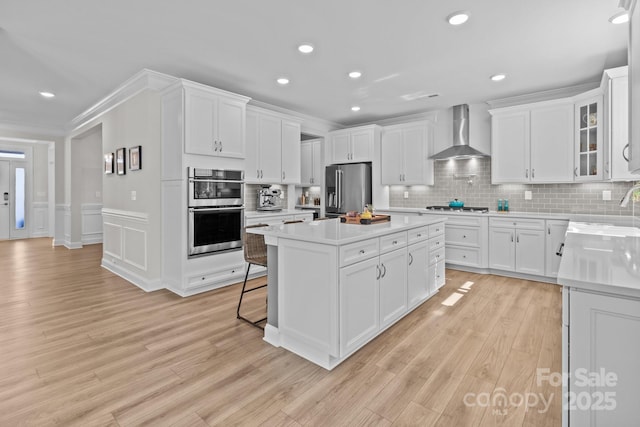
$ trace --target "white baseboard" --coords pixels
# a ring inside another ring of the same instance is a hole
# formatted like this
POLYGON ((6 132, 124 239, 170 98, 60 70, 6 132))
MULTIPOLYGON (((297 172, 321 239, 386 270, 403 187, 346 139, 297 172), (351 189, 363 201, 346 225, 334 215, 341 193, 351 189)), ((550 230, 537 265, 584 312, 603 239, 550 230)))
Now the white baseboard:
POLYGON ((83 246, 82 242, 72 242, 66 241, 62 244, 68 249, 81 249, 83 246))
POLYGON ((268 343, 276 347, 280 347, 280 340, 279 329, 267 323, 265 326, 263 340, 268 343))
POLYGON ((105 258, 102 258, 101 265, 104 268, 128 281, 146 292, 151 292, 163 288, 160 277, 159 279, 150 280, 140 276, 124 268, 120 265, 112 262, 105 258))

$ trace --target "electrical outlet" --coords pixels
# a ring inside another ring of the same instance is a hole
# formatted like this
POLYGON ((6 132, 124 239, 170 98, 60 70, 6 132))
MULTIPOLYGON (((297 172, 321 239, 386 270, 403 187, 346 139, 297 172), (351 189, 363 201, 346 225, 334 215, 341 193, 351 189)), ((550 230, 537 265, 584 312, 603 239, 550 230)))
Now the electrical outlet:
POLYGON ((532 200, 532 191, 525 191, 525 200, 532 200))
POLYGON ((410 192, 406 191, 404 193, 404 199, 408 199, 409 197, 409 193, 410 192))
POLYGON ((131 193, 131 200, 134 201, 137 199, 137 194, 135 190, 132 190, 131 193))
POLYGON ((602 200, 605 201, 611 201, 612 192, 609 190, 603 190, 602 193, 602 200))

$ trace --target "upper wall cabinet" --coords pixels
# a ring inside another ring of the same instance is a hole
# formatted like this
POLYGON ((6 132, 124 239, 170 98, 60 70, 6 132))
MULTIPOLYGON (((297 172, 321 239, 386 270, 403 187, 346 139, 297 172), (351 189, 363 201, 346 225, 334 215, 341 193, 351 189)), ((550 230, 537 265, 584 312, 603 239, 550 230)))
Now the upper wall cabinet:
POLYGON ((429 123, 414 123, 384 127, 382 135, 381 150, 381 184, 386 185, 433 185, 433 161, 429 159, 433 128, 429 123))
POLYGON ((603 98, 601 94, 594 95, 591 91, 589 94, 576 100, 575 107, 575 164, 574 171, 575 181, 599 181, 603 179, 603 125, 602 102, 603 98))
POLYGON ((492 120, 492 183, 560 183, 573 181, 573 152, 574 131, 573 122, 574 107, 571 99, 566 99, 491 110, 492 120))
POLYGON ((375 146, 375 141, 380 138, 380 130, 379 126, 373 125, 368 125, 331 132, 329 135, 330 152, 332 153, 331 160, 332 164, 354 163, 361 162, 373 162, 375 146))
POLYGON ((601 86, 604 96, 604 155, 603 159, 604 167, 604 179, 609 179, 615 181, 635 180, 640 178, 639 176, 629 172, 629 99, 628 66, 605 70, 601 86))
POLYGON ((247 112, 247 147, 245 179, 246 183, 295 184, 300 183, 300 123, 282 115, 251 106, 247 112))
POLYGON ((301 143, 301 185, 308 186, 317 185, 321 185, 322 181, 323 166, 322 161, 322 139, 316 139, 314 140, 308 140, 301 143))
POLYGON ((237 158, 245 158, 245 115, 248 98, 198 84, 184 83, 184 153, 237 158))

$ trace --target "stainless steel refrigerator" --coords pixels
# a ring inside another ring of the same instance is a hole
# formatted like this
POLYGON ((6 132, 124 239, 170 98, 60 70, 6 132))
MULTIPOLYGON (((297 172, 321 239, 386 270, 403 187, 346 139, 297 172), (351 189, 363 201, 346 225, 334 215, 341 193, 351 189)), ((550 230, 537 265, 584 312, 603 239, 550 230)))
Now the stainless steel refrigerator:
POLYGON ((354 164, 332 165, 326 167, 325 176, 326 191, 325 204, 326 217, 336 217, 350 211, 354 211, 361 212, 366 204, 371 204, 372 200, 372 175, 370 163, 358 163, 354 164))

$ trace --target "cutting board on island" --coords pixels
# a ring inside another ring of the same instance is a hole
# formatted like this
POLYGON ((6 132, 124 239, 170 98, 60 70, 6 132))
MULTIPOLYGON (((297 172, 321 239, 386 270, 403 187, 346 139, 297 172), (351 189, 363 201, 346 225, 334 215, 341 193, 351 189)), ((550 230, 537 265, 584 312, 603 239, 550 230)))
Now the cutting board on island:
POLYGON ((352 224, 372 224, 390 221, 391 217, 388 215, 381 214, 373 215, 371 219, 362 219, 359 213, 358 215, 353 217, 349 217, 345 215, 339 216, 341 223, 352 224))

